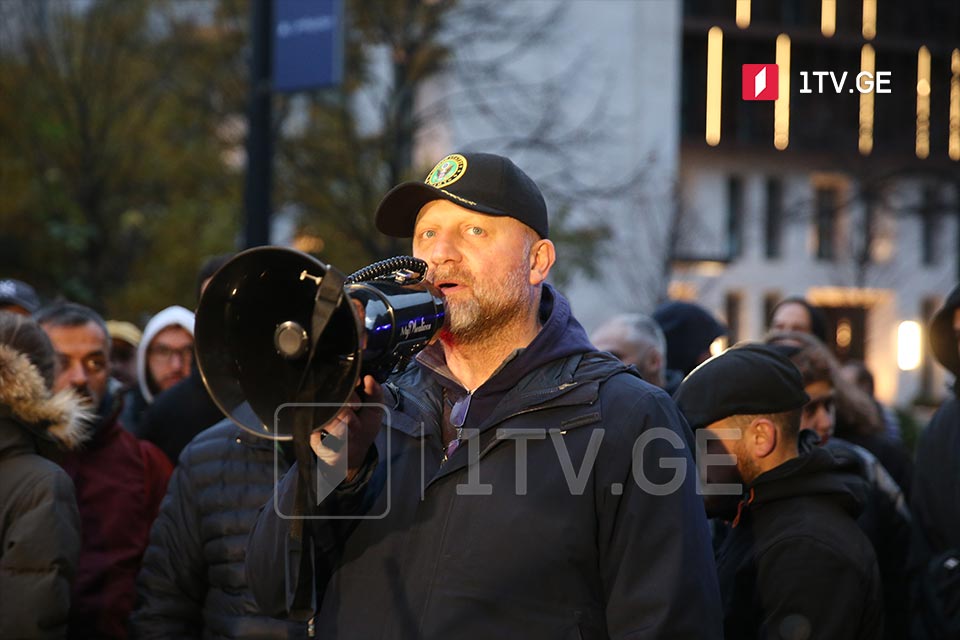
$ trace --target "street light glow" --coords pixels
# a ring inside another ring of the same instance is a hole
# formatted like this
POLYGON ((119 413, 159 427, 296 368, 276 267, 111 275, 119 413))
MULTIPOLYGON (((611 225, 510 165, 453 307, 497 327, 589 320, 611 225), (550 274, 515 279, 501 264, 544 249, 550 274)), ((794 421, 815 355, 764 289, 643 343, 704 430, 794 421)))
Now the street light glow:
POLYGON ((917 369, 920 365, 922 348, 921 333, 921 327, 919 323, 915 321, 904 321, 899 324, 898 330, 897 353, 897 361, 899 369, 905 371, 909 371, 917 369))

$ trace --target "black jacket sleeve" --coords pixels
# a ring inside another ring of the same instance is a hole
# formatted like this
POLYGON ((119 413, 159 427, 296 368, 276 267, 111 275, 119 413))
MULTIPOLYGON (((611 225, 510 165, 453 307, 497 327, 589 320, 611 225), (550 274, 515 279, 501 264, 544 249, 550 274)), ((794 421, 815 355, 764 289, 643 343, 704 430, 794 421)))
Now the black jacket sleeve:
POLYGON ((190 477, 191 464, 185 460, 175 469, 157 519, 154 523, 137 582, 138 605, 132 616, 133 635, 137 638, 200 638, 203 630, 202 608, 207 586, 199 518, 193 484, 190 477))
POLYGON ((688 442, 692 441, 685 421, 665 393, 644 391, 638 400, 634 389, 632 402, 622 400, 604 409, 604 415, 630 425, 627 429, 606 430, 607 434, 619 433, 627 439, 609 438, 610 447, 599 459, 614 460, 621 478, 610 477, 611 467, 604 465, 597 488, 599 552, 605 593, 607 630, 610 638, 652 639, 663 638, 698 640, 722 637, 722 614, 717 576, 703 502, 696 490, 696 472, 688 442))
POLYGON ((339 516, 362 513, 369 505, 372 475, 379 462, 376 446, 372 446, 364 464, 353 482, 341 484, 328 496, 315 505, 305 498, 302 507, 298 506, 298 492, 303 490, 299 463, 294 463, 284 476, 276 493, 262 508, 249 537, 246 559, 247 582, 258 606, 265 615, 295 619, 308 618, 310 614, 304 607, 312 608, 319 600, 319 590, 328 582, 339 550, 355 523, 342 519, 324 519, 328 515, 339 516), (300 509, 304 510, 305 517, 300 517, 300 509))

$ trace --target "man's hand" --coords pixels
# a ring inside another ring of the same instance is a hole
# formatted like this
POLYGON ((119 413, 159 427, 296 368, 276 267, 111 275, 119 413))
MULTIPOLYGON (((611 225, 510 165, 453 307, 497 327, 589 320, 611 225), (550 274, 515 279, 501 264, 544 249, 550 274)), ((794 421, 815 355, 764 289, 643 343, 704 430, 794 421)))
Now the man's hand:
MULTIPOLYGON (((311 433, 310 445, 317 457, 332 468, 336 468, 342 456, 347 455, 347 482, 353 480, 365 460, 366 456, 378 433, 382 422, 382 409, 374 406, 354 407, 345 406, 334 418, 320 428, 311 433), (346 442, 346 447, 342 446, 346 442)), ((383 392, 381 387, 372 376, 366 375, 362 381, 364 397, 362 401, 356 389, 347 400, 348 404, 368 403, 383 404, 383 392)))

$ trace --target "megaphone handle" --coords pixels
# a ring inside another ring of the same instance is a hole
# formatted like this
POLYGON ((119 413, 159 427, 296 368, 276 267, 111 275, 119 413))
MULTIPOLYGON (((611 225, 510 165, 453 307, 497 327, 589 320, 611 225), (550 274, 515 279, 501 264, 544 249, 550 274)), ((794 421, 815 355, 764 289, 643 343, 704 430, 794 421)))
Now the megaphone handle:
MULTIPOLYGON (((328 264, 324 276, 320 279, 311 316, 311 328, 310 337, 311 345, 307 361, 297 390, 300 392, 304 387, 307 375, 311 368, 320 338, 330 319, 338 307, 343 294, 344 275, 328 264)), ((308 275, 305 270, 300 276, 301 280, 309 278, 317 282, 316 277, 308 275)))

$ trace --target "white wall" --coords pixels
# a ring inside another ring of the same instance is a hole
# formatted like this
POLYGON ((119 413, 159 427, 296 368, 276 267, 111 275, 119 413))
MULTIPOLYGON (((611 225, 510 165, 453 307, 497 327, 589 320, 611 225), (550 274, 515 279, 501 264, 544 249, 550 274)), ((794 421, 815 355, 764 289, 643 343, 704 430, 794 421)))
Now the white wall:
MULTIPOLYGON (((852 279, 853 269, 849 264, 820 262, 813 255, 813 220, 802 212, 812 206, 813 190, 808 169, 786 163, 770 163, 743 156, 733 159, 688 151, 683 157, 682 182, 685 199, 700 212, 704 223, 690 243, 705 253, 723 250, 726 219, 726 177, 734 173, 744 179, 746 240, 745 255, 716 274, 703 275, 702 268, 693 267, 676 270, 675 280, 695 285, 699 302, 723 318, 725 293, 738 290, 744 295, 741 320, 742 338, 759 339, 764 333, 763 300, 766 293, 805 295, 812 298, 824 295, 859 295, 852 279), (784 227, 783 258, 769 261, 764 254, 764 182, 769 175, 779 175, 784 183, 785 208, 797 210, 792 222, 784 227)), ((915 215, 896 216, 893 225, 893 249, 889 262, 871 267, 865 283, 871 297, 867 321, 866 362, 876 377, 876 393, 883 402, 908 405, 920 391, 920 370, 904 372, 897 368, 897 327, 902 320, 919 320, 923 301, 929 297, 942 297, 954 286, 956 278, 956 219, 946 214, 940 226, 939 263, 933 267, 921 265, 921 223, 915 215)), ((890 199, 898 209, 914 205, 919 199, 921 184, 906 180, 898 184, 890 199)), ((853 234, 862 230, 862 207, 850 207, 849 231, 853 234)), ((939 366, 935 389, 942 388, 943 373, 939 366)))
MULTIPOLYGON (((598 211, 574 211, 574 218, 588 223, 601 216, 617 234, 665 228, 665 220, 672 212, 678 157, 681 3, 671 0, 646 0, 638 3, 619 0, 568 1, 565 18, 548 42, 523 54, 511 67, 516 76, 532 84, 554 78, 568 79, 548 116, 557 120, 550 123, 558 131, 599 125, 596 139, 585 145, 570 145, 560 150, 563 162, 547 154, 492 148, 512 156, 535 180, 546 181, 563 163, 573 163, 577 180, 588 186, 613 185, 643 168, 645 180, 640 201, 635 194, 613 199, 598 211)), ((614 251, 602 261, 607 276, 599 281, 579 278, 563 292, 570 298, 575 314, 589 330, 613 313, 651 306, 653 300, 630 300, 622 291, 631 289, 627 275, 650 273, 651 266, 643 263, 643 254, 631 256, 628 264, 614 251)), ((446 94, 446 122, 436 122, 419 141, 419 149, 436 155, 437 147, 481 149, 485 141, 503 140, 505 133, 475 113, 461 85, 474 79, 454 76, 436 83, 422 103, 446 94)), ((513 9, 541 14, 555 4, 554 0, 514 0, 513 9)), ((513 123, 522 127, 526 119, 521 112, 513 123)), ((532 123, 544 113, 530 113, 532 123)), ((557 207, 547 193, 548 207, 557 207)), ((562 250, 557 260, 565 260, 562 250)))

